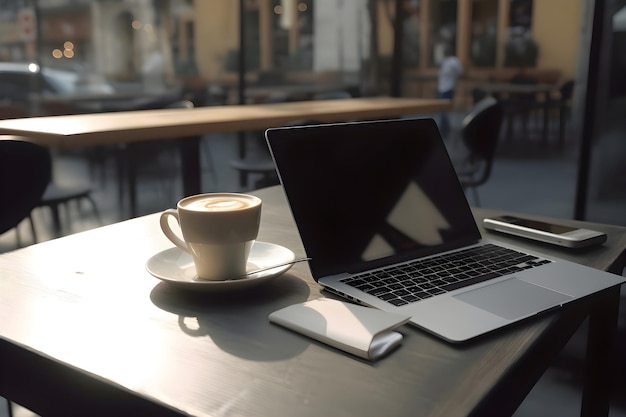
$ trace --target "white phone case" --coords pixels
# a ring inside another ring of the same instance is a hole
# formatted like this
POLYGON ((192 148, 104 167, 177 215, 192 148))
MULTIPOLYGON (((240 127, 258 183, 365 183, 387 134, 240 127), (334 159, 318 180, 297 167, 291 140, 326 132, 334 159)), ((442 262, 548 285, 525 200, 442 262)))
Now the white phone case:
POLYGON ((410 317, 331 299, 322 298, 292 305, 276 311, 269 315, 270 321, 354 355, 370 360, 374 360, 383 356, 399 345, 402 339, 402 334, 392 330, 409 321, 410 317))

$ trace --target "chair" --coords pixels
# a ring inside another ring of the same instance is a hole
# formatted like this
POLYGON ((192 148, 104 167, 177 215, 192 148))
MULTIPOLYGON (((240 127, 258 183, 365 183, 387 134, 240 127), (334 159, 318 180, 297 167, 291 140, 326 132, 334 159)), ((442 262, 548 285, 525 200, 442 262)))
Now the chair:
MULTIPOLYGON (((525 94, 512 94, 503 102, 505 103, 504 110, 507 123, 507 138, 511 138, 512 134, 513 126, 516 116, 520 117, 522 132, 522 137, 527 137, 529 121, 533 111, 541 108, 542 104, 537 101, 536 95, 531 93, 525 94)), ((520 73, 512 77, 510 81, 511 84, 526 85, 538 84, 535 78, 520 73)))
MULTIPOLYGON (((80 209, 80 201, 87 201, 91 206, 94 216, 100 225, 102 222, 97 205, 91 194, 93 191, 91 185, 62 185, 52 181, 48 185, 41 199, 35 208, 43 208, 47 207, 52 212, 53 228, 53 232, 56 237, 61 236, 63 231, 60 212, 61 208, 72 202, 75 201, 80 209)), ((32 225, 33 221, 32 215, 29 215, 29 219, 32 225)))
MULTIPOLYGON (((52 176, 52 170, 50 166, 49 171, 49 180, 43 196, 40 196, 40 200, 33 208, 47 207, 52 211, 53 225, 53 232, 58 238, 62 233, 62 228, 60 216, 60 208, 71 201, 87 200, 91 204, 95 216, 99 222, 101 222, 96 203, 91 196, 92 188, 84 185, 74 186, 61 185, 55 182, 52 176)), ((9 106, 2 106, 2 111, 0 111, 0 119, 17 118, 29 117, 26 108, 21 108, 9 106)), ((37 241, 32 213, 29 213, 28 216, 33 234, 33 239, 37 241)), ((48 149, 43 148, 51 160, 52 158, 48 149)), ((12 138, 20 140, 25 139, 9 136, 5 136, 5 138, 12 138)))
MULTIPOLYGON (((231 167, 239 171, 240 177, 240 187, 247 187, 248 183, 248 175, 253 174, 261 174, 262 176, 254 185, 255 189, 279 184, 279 180, 272 160, 267 147, 265 143, 264 132, 254 132, 260 154, 253 157, 246 157, 245 150, 246 148, 245 137, 240 137, 239 142, 239 148, 245 152, 240 152, 240 159, 231 160, 231 167)), ((347 99, 353 97, 349 92, 339 90, 320 93, 313 96, 315 100, 347 99)), ((318 121, 310 120, 300 120, 287 123, 282 126, 299 126, 319 123, 318 121)), ((265 102, 283 102, 288 101, 288 98, 283 96, 275 96, 265 102)))
MULTIPOLYGON (((239 158, 230 161, 231 167, 239 172, 239 186, 243 188, 248 188, 248 178, 250 174, 261 174, 262 178, 255 183, 254 188, 260 188, 266 186, 275 185, 279 183, 274 164, 265 143, 264 135, 264 131, 254 131, 252 132, 240 132, 238 139, 239 158), (250 156, 250 150, 255 154, 250 156), (251 150, 250 145, 256 146, 251 150), (247 137, 247 133, 252 137, 247 137)), ((288 101, 288 97, 284 95, 275 95, 267 98, 263 99, 263 103, 280 103, 288 101)))
POLYGON ((564 139, 565 126, 568 118, 570 117, 571 108, 569 102, 573 96, 574 84, 574 80, 569 80, 563 84, 560 89, 559 114, 560 125, 559 126, 559 142, 562 147, 564 139))
POLYGON ((255 189, 278 184, 278 180, 276 176, 275 166, 269 155, 264 155, 263 157, 256 159, 236 159, 231 161, 231 167, 240 172, 240 187, 247 187, 248 183, 248 175, 253 174, 261 174, 262 178, 255 183, 255 189))
POLYGON ((461 135, 468 154, 465 158, 455 162, 455 168, 463 189, 472 189, 476 205, 481 206, 478 194, 477 187, 485 183, 490 177, 503 119, 503 105, 492 97, 487 97, 477 103, 463 121, 461 135))
POLYGON ((559 146, 562 147, 564 143, 566 123, 569 118, 571 110, 570 105, 570 101, 573 95, 574 85, 574 80, 569 80, 564 82, 559 89, 559 96, 558 100, 553 101, 550 103, 550 107, 557 107, 559 114, 559 146))
MULTIPOLYGON (((248 174, 260 174, 263 176, 255 182, 254 187, 255 189, 277 185, 280 183, 276 169, 265 140, 264 132, 257 133, 258 137, 256 137, 259 150, 258 154, 253 157, 246 157, 239 159, 231 160, 231 167, 239 171, 240 175, 240 186, 245 188, 248 184, 248 174)), ((321 122, 314 120, 297 120, 282 125, 282 127, 291 127, 318 124, 321 122)))
MULTIPOLYGON (((51 179, 51 157, 48 149, 27 141, 12 137, 0 138, 0 202, 0 235, 18 226, 21 221, 29 217, 30 213, 40 202, 43 194, 51 179)), ((34 226, 31 221, 31 227, 34 241, 37 241, 34 226)), ((20 244, 18 233, 18 246, 20 244)))
MULTIPOLYGON (((171 178, 177 178, 180 172, 179 155, 179 142, 173 139, 130 143, 119 149, 118 162, 118 179, 120 204, 123 204, 125 191, 127 186, 131 218, 138 214, 137 203, 137 181, 138 177, 154 178, 158 179, 162 186, 165 179, 169 201, 174 200, 171 183, 171 178)), ((161 104, 154 108, 181 109, 190 109, 194 107, 193 103, 189 100, 184 99, 165 104, 161 104)), ((204 151, 212 176, 216 175, 209 148, 205 146, 204 151)))
MULTIPOLYGON (((46 208, 50 209, 52 216, 52 229, 55 237, 62 236, 63 230, 60 209, 75 201, 80 209, 80 201, 87 201, 91 206, 94 216, 99 224, 101 224, 101 220, 98 208, 96 203, 92 196, 93 190, 91 186, 82 184, 72 185, 61 184, 55 181, 52 177, 52 169, 50 169, 50 180, 40 201, 36 204, 34 208, 46 208)), ((31 212, 28 217, 31 224, 31 229, 35 230, 33 217, 31 212)), ((45 150, 50 154, 50 149, 45 150)), ((37 237, 33 234, 35 241, 37 237)))
MULTIPOLYGON (((546 101, 542 103, 537 103, 536 106, 528 107, 532 110, 536 109, 542 112, 558 112, 558 146, 562 148, 565 138, 566 125, 571 113, 571 104, 570 102, 573 95, 574 84, 574 80, 569 80, 563 83, 562 83, 558 90, 558 97, 553 97, 551 94, 546 96, 546 101)), ((547 126, 551 127, 551 120, 547 126)), ((548 138, 544 138, 545 141, 548 138)))
POLYGON ((351 93, 347 91, 341 90, 337 90, 333 91, 330 91, 316 94, 313 96, 313 100, 332 100, 345 99, 349 99, 353 97, 351 93))

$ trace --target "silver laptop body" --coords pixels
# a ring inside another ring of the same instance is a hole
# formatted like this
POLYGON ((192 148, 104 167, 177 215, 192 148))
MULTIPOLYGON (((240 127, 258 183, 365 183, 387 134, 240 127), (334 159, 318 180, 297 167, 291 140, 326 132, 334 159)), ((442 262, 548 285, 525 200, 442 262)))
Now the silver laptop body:
POLYGON ((626 282, 619 276, 488 240, 482 238, 435 123, 433 119, 398 119, 379 121, 342 123, 267 129, 266 138, 307 255, 313 278, 326 289, 349 300, 384 310, 411 315, 411 323, 450 342, 462 342, 607 288, 626 282), (428 283, 423 282, 424 276, 430 277, 428 283), (496 263, 491 264, 494 250, 496 263))

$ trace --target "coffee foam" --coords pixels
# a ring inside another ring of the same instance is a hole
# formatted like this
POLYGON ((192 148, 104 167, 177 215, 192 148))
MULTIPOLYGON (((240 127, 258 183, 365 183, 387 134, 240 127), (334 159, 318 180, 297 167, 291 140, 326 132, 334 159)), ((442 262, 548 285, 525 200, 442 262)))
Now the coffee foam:
POLYGON ((213 196, 190 200, 183 206, 189 210, 200 211, 225 212, 239 210, 251 207, 255 205, 255 201, 249 198, 236 196, 213 196))

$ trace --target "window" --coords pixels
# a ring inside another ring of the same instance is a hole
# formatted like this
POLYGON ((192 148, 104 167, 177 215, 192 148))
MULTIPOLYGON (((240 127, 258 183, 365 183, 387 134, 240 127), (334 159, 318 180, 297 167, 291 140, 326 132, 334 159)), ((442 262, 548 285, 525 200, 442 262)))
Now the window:
POLYGON ((456 49, 457 27, 457 0, 439 0, 431 2, 431 64, 435 66, 439 66, 445 55, 445 49, 450 46, 453 50, 456 49))
POLYGON ((493 67, 496 65, 497 43, 497 24, 498 0, 473 0, 472 6, 471 29, 471 37, 470 54, 472 65, 476 67, 493 67))

